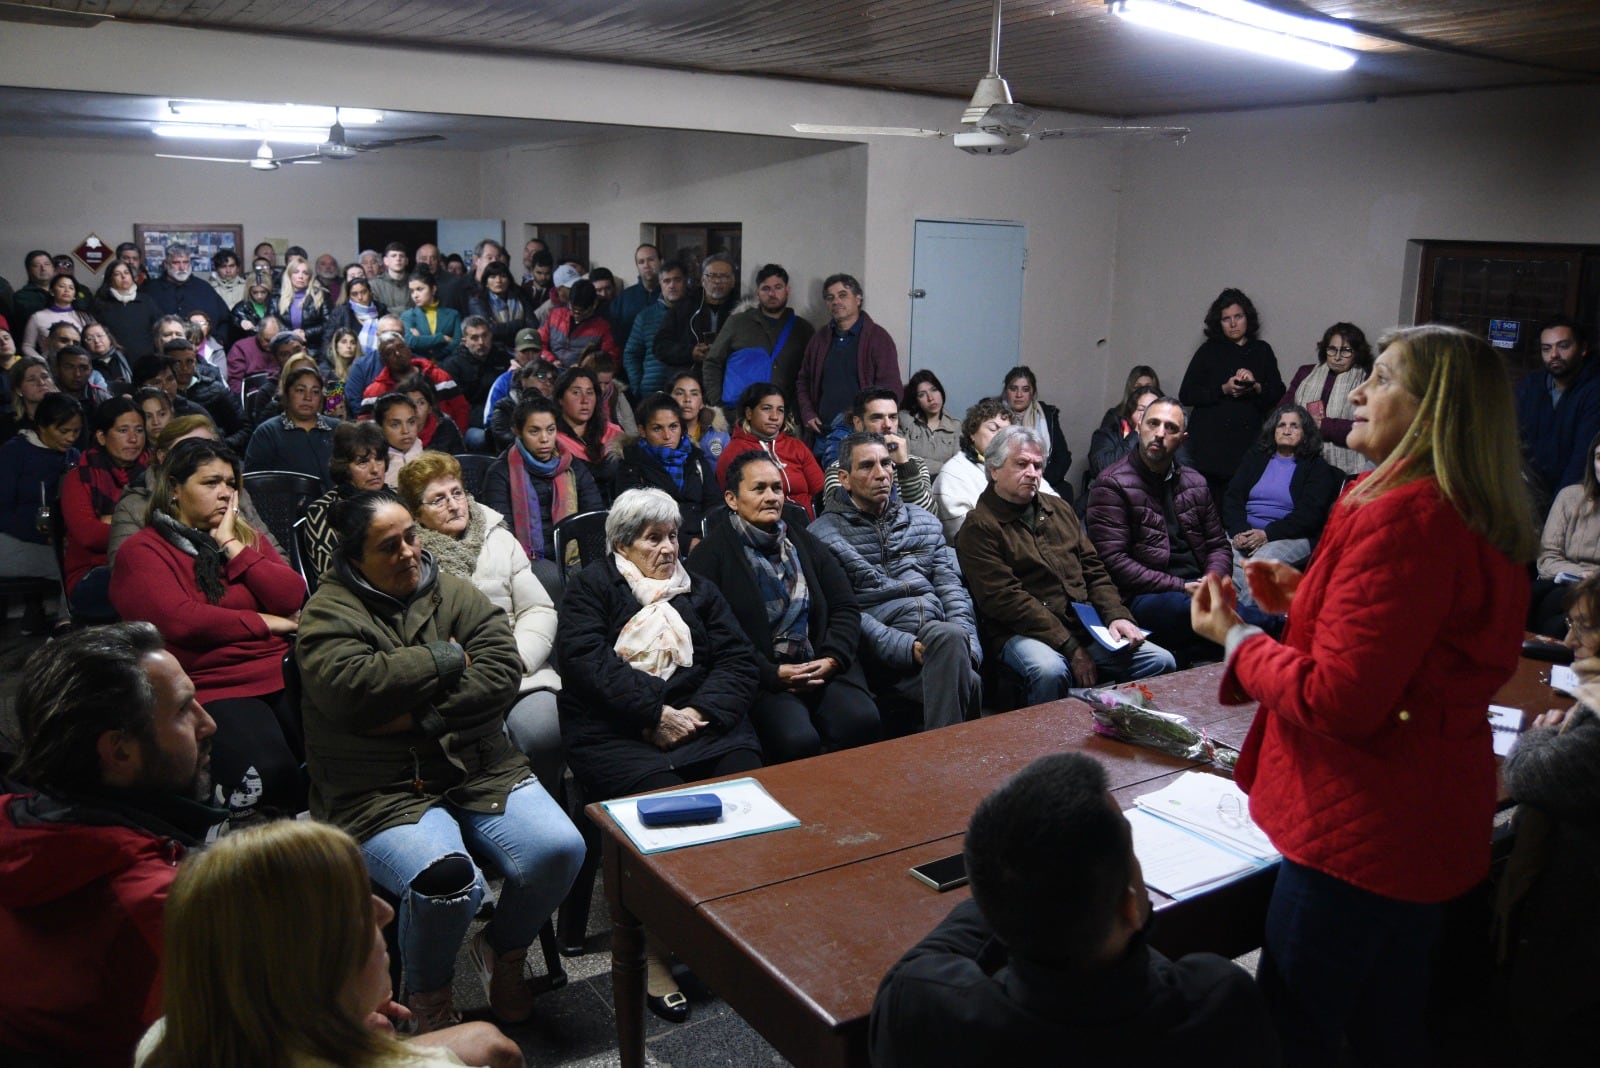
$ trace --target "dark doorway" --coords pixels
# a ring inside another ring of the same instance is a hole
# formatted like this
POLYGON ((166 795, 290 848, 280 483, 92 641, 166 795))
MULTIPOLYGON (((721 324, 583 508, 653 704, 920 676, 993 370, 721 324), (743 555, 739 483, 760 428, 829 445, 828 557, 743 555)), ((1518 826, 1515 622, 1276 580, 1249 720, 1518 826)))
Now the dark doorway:
POLYGON ((433 219, 358 218, 358 249, 373 249, 381 254, 388 243, 399 242, 407 247, 408 253, 414 256, 415 251, 421 244, 436 244, 438 239, 438 221, 433 219))

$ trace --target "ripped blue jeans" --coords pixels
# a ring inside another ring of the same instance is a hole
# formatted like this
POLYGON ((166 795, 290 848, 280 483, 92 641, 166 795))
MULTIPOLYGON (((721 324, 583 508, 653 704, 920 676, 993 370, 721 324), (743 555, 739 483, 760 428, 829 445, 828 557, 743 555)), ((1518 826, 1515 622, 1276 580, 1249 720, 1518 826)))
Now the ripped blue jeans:
POLYGON ((389 828, 361 843, 372 879, 400 900, 398 937, 407 992, 430 992, 450 983, 458 951, 487 887, 475 858, 506 881, 486 935, 496 954, 531 945, 543 923, 563 899, 582 863, 585 849, 580 833, 536 780, 530 780, 510 793, 503 814, 475 813, 443 801, 428 809, 417 823, 389 828))

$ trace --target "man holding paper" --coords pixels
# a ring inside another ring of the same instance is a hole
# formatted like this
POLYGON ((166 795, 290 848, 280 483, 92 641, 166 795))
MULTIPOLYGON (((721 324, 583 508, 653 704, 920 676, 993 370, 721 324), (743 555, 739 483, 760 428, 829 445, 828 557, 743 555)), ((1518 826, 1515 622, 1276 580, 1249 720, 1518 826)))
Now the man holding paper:
POLYGON ((1030 705, 1061 698, 1070 686, 1144 678, 1176 669, 1172 653, 1145 639, 1069 505, 1056 496, 1039 492, 1046 448, 1041 435, 1029 426, 1009 426, 995 435, 983 457, 990 482, 962 526, 955 545, 989 649, 1023 677, 1030 705))

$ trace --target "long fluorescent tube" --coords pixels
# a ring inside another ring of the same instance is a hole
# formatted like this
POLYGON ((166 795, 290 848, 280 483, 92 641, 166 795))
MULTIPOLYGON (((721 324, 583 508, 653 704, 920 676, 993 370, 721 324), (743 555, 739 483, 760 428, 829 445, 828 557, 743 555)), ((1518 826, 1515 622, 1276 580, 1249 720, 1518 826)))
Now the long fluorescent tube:
POLYGON ((1184 0, 1184 5, 1160 0, 1112 0, 1111 11, 1129 22, 1179 34, 1213 44, 1245 50, 1268 57, 1288 60, 1327 71, 1344 71, 1355 65, 1356 55, 1320 42, 1336 35, 1332 31, 1344 29, 1325 23, 1299 19, 1237 0, 1184 0), (1275 28, 1234 20, 1247 17, 1275 28), (1314 27, 1319 36, 1316 40, 1306 39, 1314 27))
MULTIPOLYGON (((335 107, 286 104, 269 104, 204 101, 172 100, 168 104, 172 114, 186 120, 219 123, 260 123, 293 127, 331 126, 336 120, 335 107)), ((337 112, 337 119, 347 126, 373 125, 382 123, 383 111, 363 108, 340 108, 337 112)))
POLYGON ((152 127, 153 132, 160 137, 226 141, 266 141, 291 144, 320 145, 327 139, 327 129, 232 126, 159 123, 152 127))

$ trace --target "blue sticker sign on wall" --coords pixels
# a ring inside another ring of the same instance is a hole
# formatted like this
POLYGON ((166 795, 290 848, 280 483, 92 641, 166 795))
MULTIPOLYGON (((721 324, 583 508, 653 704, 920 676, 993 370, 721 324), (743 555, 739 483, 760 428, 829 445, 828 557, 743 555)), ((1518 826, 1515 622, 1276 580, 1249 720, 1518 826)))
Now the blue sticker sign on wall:
POLYGON ((1515 349, 1520 333, 1520 324, 1519 320, 1501 319, 1491 319, 1489 323, 1489 341, 1493 347, 1503 349, 1515 349))

